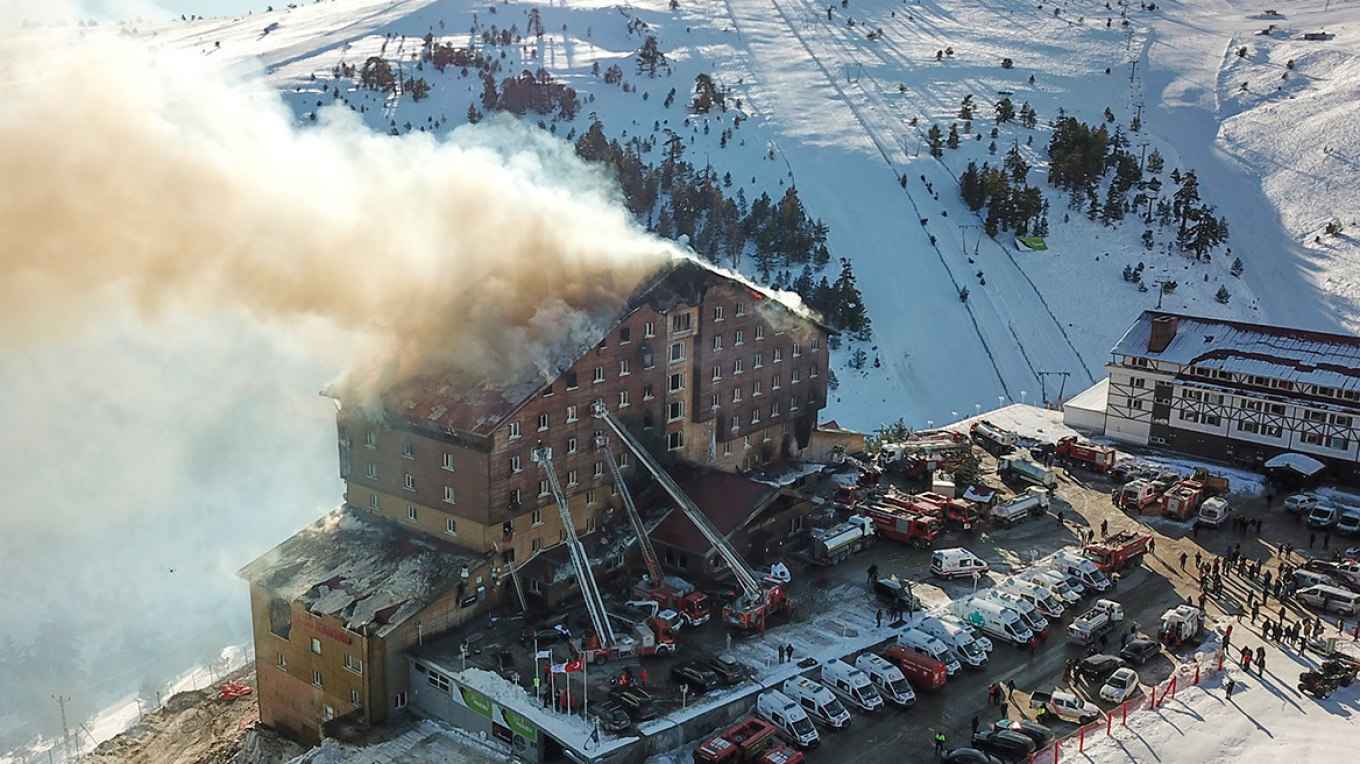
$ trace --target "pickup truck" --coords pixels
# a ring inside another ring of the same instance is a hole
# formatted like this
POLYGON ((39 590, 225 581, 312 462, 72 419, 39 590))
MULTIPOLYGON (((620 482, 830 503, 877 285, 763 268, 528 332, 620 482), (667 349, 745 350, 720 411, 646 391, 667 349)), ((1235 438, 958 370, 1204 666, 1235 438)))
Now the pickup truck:
POLYGON ((1061 719, 1084 725, 1093 722, 1100 717, 1100 709, 1095 705, 1085 701, 1073 693, 1067 692, 1055 691, 1051 693, 1036 692, 1030 695, 1029 706, 1035 709, 1043 708, 1049 713, 1061 719))
POLYGON ((1122 621, 1124 617, 1123 607, 1119 603, 1106 599, 1100 599, 1093 604, 1092 608, 1075 619, 1067 628, 1067 639, 1075 644, 1088 645, 1094 643, 1100 636, 1112 630, 1117 622, 1122 621))

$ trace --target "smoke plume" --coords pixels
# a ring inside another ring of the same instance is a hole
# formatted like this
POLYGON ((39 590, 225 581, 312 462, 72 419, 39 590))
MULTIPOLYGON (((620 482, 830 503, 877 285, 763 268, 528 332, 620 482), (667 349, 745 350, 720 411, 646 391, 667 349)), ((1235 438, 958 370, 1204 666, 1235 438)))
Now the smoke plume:
POLYGON ((444 138, 418 132, 397 137, 372 132, 344 107, 321 109, 316 124, 299 129, 296 118, 259 78, 207 70, 192 53, 151 52, 126 40, 90 37, 45 55, 22 51, 0 87, 0 281, 0 341, 11 345, 86 326, 109 300, 129 300, 153 318, 172 306, 216 310, 242 308, 268 322, 318 317, 367 340, 350 377, 385 383, 437 372, 470 383, 501 385, 590 340, 590 329, 615 309, 640 280, 675 253, 636 226, 602 172, 579 161, 566 143, 506 119, 458 129, 444 138))

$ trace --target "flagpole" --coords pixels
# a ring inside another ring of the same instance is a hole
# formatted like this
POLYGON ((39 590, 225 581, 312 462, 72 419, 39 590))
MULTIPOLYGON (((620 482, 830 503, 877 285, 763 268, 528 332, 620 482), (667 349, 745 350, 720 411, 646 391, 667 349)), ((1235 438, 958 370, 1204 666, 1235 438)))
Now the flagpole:
POLYGON ((582 666, 583 680, 583 705, 582 718, 585 719, 588 706, 588 662, 583 662, 582 666))
POLYGON ((535 676, 534 688, 536 701, 541 703, 541 698, 540 671, 539 667, 541 658, 539 648, 538 640, 535 636, 534 643, 534 654, 535 676))

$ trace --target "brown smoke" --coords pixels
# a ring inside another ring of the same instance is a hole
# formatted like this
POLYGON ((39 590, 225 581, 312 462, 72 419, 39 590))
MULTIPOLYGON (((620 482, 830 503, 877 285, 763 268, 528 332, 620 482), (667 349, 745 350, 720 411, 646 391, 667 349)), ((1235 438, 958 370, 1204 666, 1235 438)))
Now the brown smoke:
POLYGON ((569 144, 508 121, 459 129, 443 139, 420 133, 395 137, 373 133, 344 107, 323 110, 317 124, 300 128, 279 97, 258 80, 209 71, 191 54, 150 53, 131 42, 90 37, 35 57, 30 50, 8 58, 19 62, 0 87, 0 343, 30 340, 95 319, 92 306, 110 297, 133 300, 153 317, 172 305, 219 310, 241 306, 266 320, 283 322, 317 316, 375 342, 373 355, 354 364, 370 380, 379 368, 383 382, 439 371, 470 381, 504 383, 592 341, 591 327, 620 307, 622 297, 675 252, 640 229, 624 209, 611 182, 573 156, 569 144))

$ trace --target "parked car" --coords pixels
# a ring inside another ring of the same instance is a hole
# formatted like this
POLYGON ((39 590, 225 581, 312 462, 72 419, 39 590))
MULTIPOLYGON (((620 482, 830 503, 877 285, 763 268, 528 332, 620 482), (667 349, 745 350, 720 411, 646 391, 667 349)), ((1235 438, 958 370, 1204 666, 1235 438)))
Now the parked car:
POLYGON ((676 663, 671 670, 671 677, 678 684, 687 685, 692 693, 698 694, 716 689, 721 684, 717 673, 695 661, 676 663))
POLYGON ((1025 735, 1035 742, 1036 750, 1042 750, 1052 744, 1056 738, 1056 733, 1043 724, 1025 719, 1015 720, 1007 718, 997 720, 994 724, 994 728, 1007 730, 1025 735))
POLYGON ((1321 501, 1320 497, 1312 493, 1302 493, 1288 496, 1284 502, 1284 509, 1295 514, 1307 514, 1313 510, 1321 501))
POLYGON ((1154 640, 1139 638, 1131 639, 1121 650, 1120 657, 1129 664, 1136 665, 1142 665, 1160 652, 1160 644, 1154 640))
POLYGON ((1021 733, 1008 730, 984 729, 974 733, 972 740, 972 746, 977 749, 991 754, 1004 760, 1013 762, 1027 759, 1036 750, 1036 744, 1032 739, 1021 733))
POLYGON ((913 594, 909 582, 894 578, 879 578, 873 584, 872 588, 875 595, 882 603, 890 607, 895 607, 904 612, 913 612, 921 608, 921 603, 918 597, 913 594))
POLYGON ((617 687, 610 691, 609 699, 616 703, 633 719, 639 721, 644 721, 656 718, 660 713, 655 699, 644 689, 634 686, 628 687, 617 687))
POLYGON ((632 722, 627 712, 616 701, 592 701, 589 705, 588 714, 604 731, 617 733, 628 729, 632 722))
POLYGON ((522 630, 520 636, 521 644, 530 645, 536 642, 540 648, 567 639, 569 631, 564 624, 558 624, 548 624, 535 627, 529 627, 522 630))
POLYGON ((1004 764, 999 759, 983 751, 973 748, 960 748, 947 752, 942 759, 940 764, 1004 764))
POLYGON ((742 681, 747 677, 748 671, 747 667, 728 654, 721 654, 717 655, 703 655, 694 660, 698 665, 714 672, 723 686, 731 686, 742 681))
POLYGON ((1099 694, 1101 699, 1114 704, 1122 703, 1139 691, 1139 679, 1137 673, 1131 668, 1123 667, 1118 669, 1109 677, 1101 688, 1099 694))
POLYGON ((1092 685, 1100 684, 1117 670, 1125 666, 1124 660, 1116 656, 1105 654, 1096 654, 1083 659, 1077 665, 1074 672, 1076 677, 1092 685))

